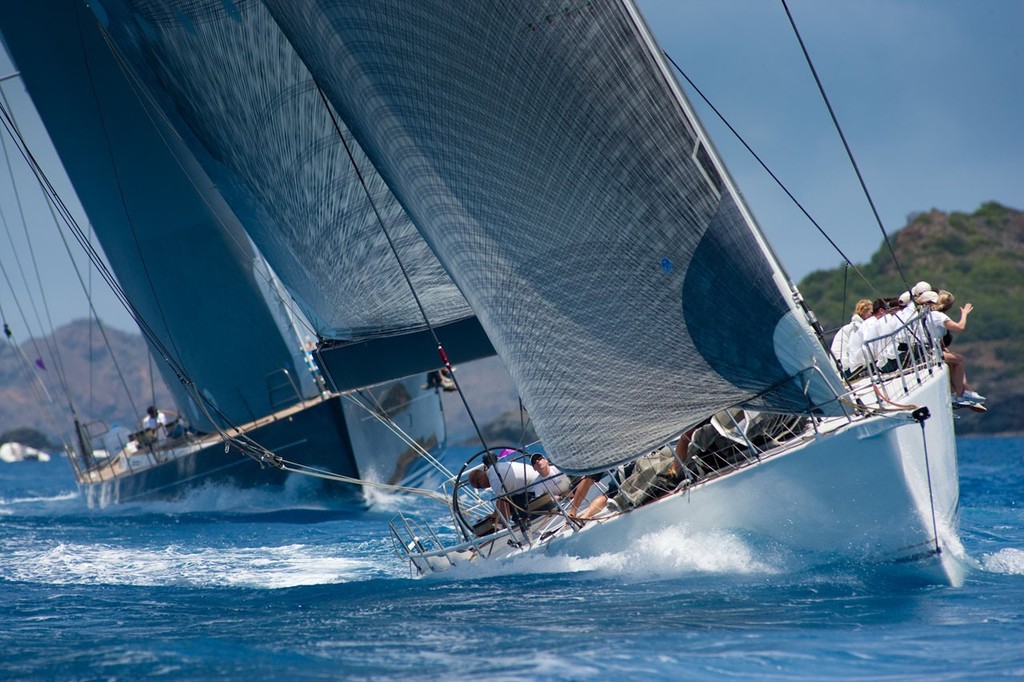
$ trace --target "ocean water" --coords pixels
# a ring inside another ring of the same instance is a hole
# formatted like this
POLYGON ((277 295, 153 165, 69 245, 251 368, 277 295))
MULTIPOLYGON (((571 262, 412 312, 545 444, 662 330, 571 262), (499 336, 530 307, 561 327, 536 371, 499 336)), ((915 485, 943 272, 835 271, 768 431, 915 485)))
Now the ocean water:
POLYGON ((303 505, 286 495, 208 488, 175 503, 145 503, 89 511, 76 491, 66 460, 0 465, 0 678, 13 680, 258 679, 557 679, 980 680, 1024 677, 1024 438, 960 439, 962 538, 971 567, 962 589, 887 582, 862 565, 811 567, 769 547, 758 547, 735 535, 691 536, 676 528, 641 538, 629 552, 592 559, 529 557, 510 565, 467 567, 439 576, 415 579, 392 551, 386 525, 398 510, 430 515, 433 503, 413 496, 379 497, 368 511, 303 505))

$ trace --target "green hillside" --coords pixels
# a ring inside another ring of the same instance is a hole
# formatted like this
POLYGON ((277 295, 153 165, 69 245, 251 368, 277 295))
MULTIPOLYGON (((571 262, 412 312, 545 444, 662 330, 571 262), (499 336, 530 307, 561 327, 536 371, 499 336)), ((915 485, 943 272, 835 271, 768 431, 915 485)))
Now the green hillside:
MULTIPOLYGON (((974 305, 966 331, 955 339, 955 349, 966 356, 969 382, 988 398, 989 413, 964 415, 957 423, 957 433, 1024 432, 1024 212, 988 202, 972 214, 932 211, 912 216, 908 224, 890 237, 906 279, 911 285, 921 280, 954 293, 956 300, 951 316, 957 319, 960 306, 969 301, 974 305)), ((855 303, 860 298, 876 299, 881 296, 896 296, 906 288, 886 246, 882 244, 868 264, 812 272, 798 286, 826 330, 832 330, 848 321, 855 303)))

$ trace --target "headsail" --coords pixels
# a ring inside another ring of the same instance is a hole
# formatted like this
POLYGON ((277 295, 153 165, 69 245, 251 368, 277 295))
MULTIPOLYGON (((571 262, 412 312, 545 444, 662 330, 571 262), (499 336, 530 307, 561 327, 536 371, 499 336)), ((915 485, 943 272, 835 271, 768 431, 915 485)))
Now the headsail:
POLYGON ((261 3, 112 1, 93 4, 100 23, 142 89, 190 148, 322 338, 356 340, 424 328, 424 321, 378 221, 379 213, 433 325, 472 317, 472 311, 425 244, 402 209, 320 93, 313 78, 261 3), (363 178, 357 176, 350 152, 363 178))
POLYGON ((778 410, 828 409, 838 380, 824 352, 794 306, 779 266, 774 262, 632 4, 616 0, 588 2, 577 9, 557 9, 549 2, 477 3, 317 0, 266 0, 268 6, 369 157, 467 297, 506 364, 554 461, 567 470, 595 470, 644 452, 720 408, 743 401, 778 410))

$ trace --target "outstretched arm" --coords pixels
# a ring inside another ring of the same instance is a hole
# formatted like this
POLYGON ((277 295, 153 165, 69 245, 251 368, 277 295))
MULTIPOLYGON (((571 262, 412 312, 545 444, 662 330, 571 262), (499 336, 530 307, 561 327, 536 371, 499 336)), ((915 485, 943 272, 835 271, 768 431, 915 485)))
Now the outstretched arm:
POLYGON ((973 309, 973 305, 969 302, 959 309, 961 313, 959 322, 953 322, 951 319, 946 321, 944 325, 946 329, 959 333, 965 331, 968 316, 973 309))

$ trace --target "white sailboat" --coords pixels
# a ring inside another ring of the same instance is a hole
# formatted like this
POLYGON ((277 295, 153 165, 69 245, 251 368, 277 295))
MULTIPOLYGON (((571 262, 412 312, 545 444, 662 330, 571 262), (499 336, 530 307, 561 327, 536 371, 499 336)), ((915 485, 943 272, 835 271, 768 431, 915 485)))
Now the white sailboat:
POLYGON ((692 481, 683 491, 645 506, 578 525, 563 517, 527 530, 511 528, 477 537, 458 495, 466 486, 459 480, 451 509, 458 536, 454 547, 400 519, 396 544, 419 570, 441 570, 459 561, 536 549, 580 555, 625 547, 640 531, 675 522, 710 528, 749 530, 797 547, 843 551, 952 583, 959 583, 956 454, 946 370, 934 356, 924 355, 910 369, 847 389, 813 332, 808 315, 710 144, 637 9, 629 2, 602 2, 546 16, 540 2, 452 8, 434 2, 401 7, 390 3, 267 2, 318 80, 473 306, 512 376, 551 460, 565 471, 584 473, 605 470, 654 450, 711 414, 733 406, 811 417, 811 430, 726 471, 692 481), (876 390, 890 402, 870 400, 876 390))
POLYGON ((509 371, 551 461, 567 473, 584 474, 612 469, 663 446, 691 427, 728 407, 801 417, 809 427, 770 447, 747 443, 744 456, 690 476, 683 488, 657 501, 578 524, 556 509, 550 519, 494 532, 477 525, 461 478, 453 479, 453 545, 403 518, 395 526, 397 547, 422 571, 443 570, 452 564, 532 550, 586 554, 621 546, 642 529, 680 521, 702 528, 739 528, 799 546, 840 550, 952 583, 958 583, 956 455, 946 369, 925 345, 901 371, 847 387, 813 328, 812 320, 729 177, 634 3, 627 0, 596 0, 553 9, 548 2, 453 3, 442 0, 266 0, 254 3, 105 1, 90 3, 107 38, 200 161, 242 210, 253 205, 275 212, 291 204, 267 200, 288 161, 310 172, 288 195, 308 193, 349 206, 358 194, 357 231, 311 221, 311 230, 282 234, 274 221, 242 222, 314 320, 327 320, 332 292, 321 284, 348 267, 365 267, 374 287, 402 275, 417 299, 391 327, 370 329, 343 319, 326 337, 342 341, 404 331, 403 339, 436 348, 421 331, 466 319, 442 292, 449 276, 509 371), (401 247, 422 242, 434 253, 445 278, 417 277, 416 254, 401 247), (280 123, 284 137, 318 131, 298 155, 276 156, 284 147, 261 126, 280 123), (330 192, 333 174, 357 175, 361 196, 347 183, 330 192), (342 145, 345 155, 324 163, 298 164, 342 145), (343 233, 354 250, 318 252, 321 242, 335 245, 343 233))
POLYGON ((49 453, 21 443, 11 442, 6 442, 0 445, 0 461, 7 463, 14 463, 29 460, 41 462, 46 462, 50 461, 51 457, 49 453))
POLYGON ((958 534, 958 483, 947 371, 939 355, 928 352, 902 371, 861 379, 840 399, 852 406, 848 416, 818 419, 770 444, 746 444, 741 455, 710 468, 689 464, 685 480, 634 508, 627 504, 603 511, 584 522, 570 512, 568 501, 535 500, 526 523, 519 525, 512 517, 493 527, 494 503, 480 498, 461 478, 447 481, 452 501, 448 535, 441 534, 402 514, 391 523, 395 548, 420 573, 442 572, 460 564, 512 558, 528 552, 584 557, 624 551, 645 535, 662 528, 679 527, 687 533, 740 532, 774 546, 846 562, 853 561, 875 566, 884 574, 952 585, 963 584, 965 566, 958 534))

